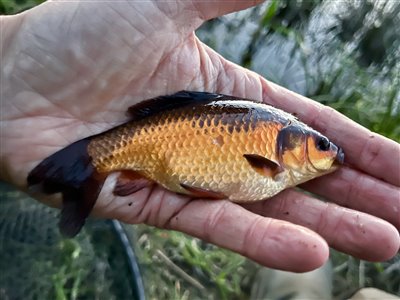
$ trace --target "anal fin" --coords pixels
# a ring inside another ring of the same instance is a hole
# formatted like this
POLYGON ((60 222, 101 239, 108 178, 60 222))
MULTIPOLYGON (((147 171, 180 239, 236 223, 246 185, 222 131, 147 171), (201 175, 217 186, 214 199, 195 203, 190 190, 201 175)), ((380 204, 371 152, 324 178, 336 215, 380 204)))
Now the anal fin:
POLYGON ((127 170, 123 170, 117 180, 117 182, 114 188, 113 193, 114 195, 119 196, 126 196, 134 193, 140 190, 153 184, 153 182, 145 178, 138 173, 134 171, 127 170))
POLYGON ((63 197, 63 202, 59 224, 60 232, 65 236, 71 238, 77 235, 83 226, 93 207, 101 190, 105 176, 97 176, 102 178, 98 181, 93 177, 88 178, 81 187, 77 189, 73 188, 65 188, 62 193, 63 197), (81 201, 77 201, 78 198, 81 201))
POLYGON ((186 184, 180 183, 181 187, 182 187, 189 192, 193 196, 200 198, 219 199, 226 199, 227 197, 223 193, 197 187, 194 187, 186 184))

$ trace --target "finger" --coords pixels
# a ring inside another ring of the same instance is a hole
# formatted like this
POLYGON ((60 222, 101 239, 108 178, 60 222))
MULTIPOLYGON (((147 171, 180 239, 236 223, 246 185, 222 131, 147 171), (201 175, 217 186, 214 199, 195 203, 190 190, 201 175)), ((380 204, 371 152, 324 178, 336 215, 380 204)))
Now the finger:
POLYGON ((188 5, 193 5, 196 9, 198 13, 200 18, 204 20, 208 20, 214 18, 230 13, 237 11, 243 10, 261 3, 265 0, 249 1, 237 0, 229 1, 219 0, 209 1, 195 0, 193 1, 187 1, 188 5))
POLYGON ((260 80, 263 86, 263 98, 266 102, 298 116, 303 121, 327 136, 344 149, 346 162, 354 166, 375 177, 384 179, 387 182, 400 187, 400 144, 370 131, 331 108, 320 104, 309 99, 263 79, 260 80))
POLYGON ((324 237, 328 244, 338 250, 365 260, 374 261, 381 261, 390 259, 398 252, 400 245, 400 241, 399 234, 393 226, 385 221, 367 214, 355 211, 332 204, 323 202, 301 193, 293 190, 287 190, 272 199, 250 205, 246 205, 245 207, 256 213, 267 217, 280 219, 292 222, 309 228, 324 237))
MULTIPOLYGON (((152 189, 145 188, 131 196, 125 197, 118 197, 111 199, 100 196, 100 200, 96 204, 97 216, 115 218, 127 223, 144 223, 162 228, 166 228, 180 231, 217 245, 239 253, 256 261, 263 265, 274 268, 293 271, 306 271, 314 269, 320 266, 327 260, 329 250, 325 241, 317 234, 303 227, 286 222, 263 217, 255 214, 234 203, 227 201, 188 200, 188 198, 168 192, 158 186, 152 189)), ((107 193, 109 188, 108 184, 102 194, 107 193)))
POLYGON ((365 212, 376 216, 386 220, 391 223, 400 231, 400 188, 394 186, 372 177, 347 167, 343 167, 333 173, 319 178, 302 185, 302 188, 308 190, 342 206, 365 212))
POLYGON ((324 240, 315 233, 304 228, 290 223, 259 216, 229 201, 211 201, 195 201, 189 202, 171 219, 169 228, 181 231, 243 255, 267 267, 296 272, 302 272, 315 269, 320 266, 327 260, 329 250, 324 240))

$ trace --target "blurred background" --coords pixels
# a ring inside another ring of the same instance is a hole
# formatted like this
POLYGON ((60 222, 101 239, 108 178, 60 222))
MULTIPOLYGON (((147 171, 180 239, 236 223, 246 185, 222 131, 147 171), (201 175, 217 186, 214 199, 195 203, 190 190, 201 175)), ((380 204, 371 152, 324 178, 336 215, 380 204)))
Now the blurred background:
MULTIPOLYGON (((150 299, 248 299, 254 276, 259 266, 241 256, 177 232, 161 230, 143 225, 128 226, 108 221, 91 221, 76 239, 62 240, 57 230, 57 211, 43 206, 7 185, 0 183, 0 299, 142 299, 143 295, 150 299)), ((196 31, 200 39, 228 59, 261 74, 270 80, 338 110, 369 129, 400 142, 400 29, 400 1, 372 1, 272 0, 255 8, 232 14, 208 22, 196 31)), ((333 267, 333 292, 335 299, 346 299, 361 287, 375 287, 400 296, 400 255, 385 263, 371 263, 359 260, 331 249, 331 259, 333 267)), ((41 0, 0 0, 0 14, 14 14, 39 4, 41 0)))

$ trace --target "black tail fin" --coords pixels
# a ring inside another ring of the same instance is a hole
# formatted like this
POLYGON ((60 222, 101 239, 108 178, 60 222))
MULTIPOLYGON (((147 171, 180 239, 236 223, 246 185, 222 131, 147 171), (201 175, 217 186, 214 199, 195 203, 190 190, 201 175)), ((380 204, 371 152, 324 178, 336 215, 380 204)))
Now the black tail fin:
POLYGON ((80 231, 93 207, 103 185, 105 177, 98 175, 91 162, 91 158, 88 154, 87 149, 90 139, 88 138, 76 142, 57 152, 45 159, 29 173, 27 180, 29 186, 36 185, 40 185, 43 192, 47 194, 62 192, 63 202, 59 227, 62 234, 68 237, 73 237, 80 231))

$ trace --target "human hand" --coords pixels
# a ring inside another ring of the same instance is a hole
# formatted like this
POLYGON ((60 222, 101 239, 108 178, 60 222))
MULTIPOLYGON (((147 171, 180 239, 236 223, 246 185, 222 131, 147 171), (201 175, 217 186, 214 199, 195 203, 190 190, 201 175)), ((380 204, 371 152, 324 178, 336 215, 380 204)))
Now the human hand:
POLYGON ((190 200, 159 188, 146 188, 128 197, 115 197, 111 193, 115 179, 114 175, 109 176, 93 211, 98 216, 118 219, 128 223, 143 223, 184 232, 240 253, 266 266, 293 271, 306 271, 320 266, 328 257, 327 243, 339 250, 367 260, 386 260, 398 252, 400 240, 398 232, 390 223, 400 230, 400 173, 399 145, 360 126, 335 111, 269 82, 258 75, 227 61, 197 39, 193 31, 207 19, 250 6, 250 2, 198 1, 156 2, 112 1, 98 3, 82 2, 48 2, 21 15, 1 18, 3 31, 2 49, 1 171, 2 178, 26 190, 27 173, 47 156, 77 140, 106 130, 125 121, 125 109, 141 100, 182 90, 202 90, 261 100, 292 113, 327 136, 335 143, 344 148, 348 165, 334 173, 305 184, 304 188, 328 199, 331 203, 325 203, 294 189, 288 190, 271 199, 254 204, 240 205, 225 201, 190 200))

